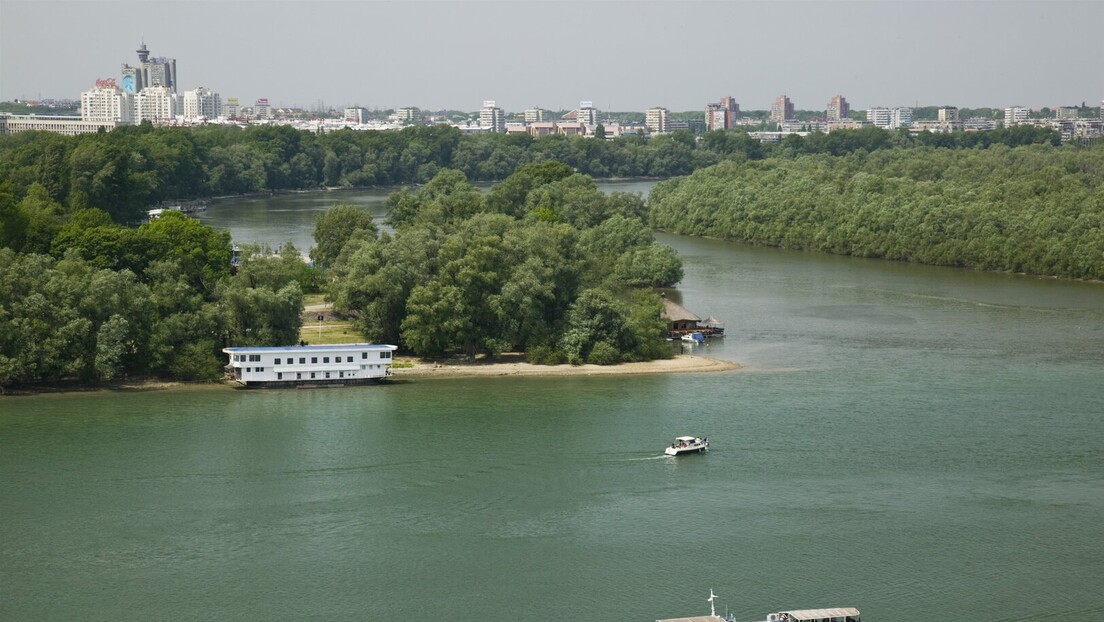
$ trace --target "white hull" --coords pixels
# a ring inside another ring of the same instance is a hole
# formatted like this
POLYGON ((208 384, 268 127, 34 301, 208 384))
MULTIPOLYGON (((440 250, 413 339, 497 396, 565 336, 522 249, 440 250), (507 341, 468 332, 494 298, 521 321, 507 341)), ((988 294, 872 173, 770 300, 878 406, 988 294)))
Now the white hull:
POLYGON ((708 439, 695 439, 691 441, 678 441, 670 446, 666 447, 664 451, 665 455, 672 456, 693 453, 702 453, 708 450, 708 439))

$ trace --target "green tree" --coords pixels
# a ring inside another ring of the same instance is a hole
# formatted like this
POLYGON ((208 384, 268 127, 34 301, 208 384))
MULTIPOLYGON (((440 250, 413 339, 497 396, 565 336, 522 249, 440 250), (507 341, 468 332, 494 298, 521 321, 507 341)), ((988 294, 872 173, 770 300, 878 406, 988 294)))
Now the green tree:
POLYGON ((377 229, 370 211, 350 204, 337 204, 315 218, 315 224, 313 236, 316 246, 310 252, 311 259, 318 265, 325 268, 333 266, 347 242, 355 237, 365 240, 376 239, 377 229))

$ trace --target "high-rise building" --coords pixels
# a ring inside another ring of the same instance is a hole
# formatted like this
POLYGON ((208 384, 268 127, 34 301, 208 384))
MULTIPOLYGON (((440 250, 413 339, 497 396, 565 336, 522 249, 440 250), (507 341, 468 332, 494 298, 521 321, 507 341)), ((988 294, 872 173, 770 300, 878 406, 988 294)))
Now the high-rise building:
POLYGON ((271 116, 271 110, 268 98, 260 98, 256 100, 253 110, 253 117, 256 119, 269 119, 271 116))
POLYGON ((362 125, 366 123, 368 118, 368 112, 365 108, 357 106, 344 108, 343 118, 345 121, 362 125))
POLYGON ((893 108, 891 114, 890 129, 907 128, 912 126, 912 109, 908 107, 900 107, 896 108, 893 108))
POLYGON ((228 98, 224 108, 225 116, 228 118, 233 119, 238 117, 240 113, 240 104, 238 98, 228 98))
POLYGON ((524 114, 525 123, 529 124, 542 122, 546 121, 549 116, 545 110, 538 107, 534 107, 526 110, 524 114))
POLYGON ((576 109, 576 121, 586 125, 597 125, 599 122, 599 111, 593 106, 593 102, 589 101, 581 101, 578 109, 576 109))
POLYGON ((136 51, 138 58, 138 65, 133 67, 125 63, 121 66, 121 89, 125 92, 137 94, 143 89, 152 86, 162 86, 170 88, 175 94, 178 90, 176 62, 175 58, 159 57, 151 57, 144 41, 136 51))
POLYGON ((1055 119, 1077 119, 1079 116, 1079 108, 1075 106, 1063 106, 1055 109, 1055 119))
POLYGON ((792 119, 794 112, 794 106, 787 95, 781 95, 775 99, 771 106, 769 120, 770 122, 779 123, 792 119))
POLYGON ((404 107, 396 110, 395 116, 398 121, 406 123, 414 122, 418 116, 418 108, 414 107, 404 107))
POLYGON ((645 116, 645 125, 651 134, 666 134, 669 130, 670 118, 668 109, 661 107, 654 107, 647 110, 645 116))
POLYGON ((906 128, 912 125, 912 109, 905 107, 888 108, 884 107, 872 107, 866 111, 867 121, 873 125, 885 129, 891 129, 906 128))
POLYGON ((724 130, 733 128, 739 115, 739 105, 731 96, 721 97, 720 103, 712 103, 708 104, 705 112, 705 126, 706 130, 724 130))
POLYGON ((867 121, 873 125, 885 129, 890 129, 892 111, 885 107, 871 107, 866 112, 867 121))
POLYGON ((485 100, 479 116, 479 123, 481 127, 486 128, 491 132, 500 133, 505 133, 505 117, 504 112, 501 108, 497 107, 495 100, 485 100))
POLYGON ((174 120, 179 110, 178 96, 168 86, 148 86, 136 95, 136 106, 135 123, 141 123, 145 121, 156 123, 174 120))
POLYGON ((848 103, 842 95, 837 95, 832 97, 827 106, 826 115, 828 122, 837 122, 849 118, 850 108, 848 103))
POLYGON ((183 115, 185 120, 216 119, 222 116, 222 103, 219 94, 205 87, 199 87, 193 90, 185 91, 183 98, 183 115))
POLYGON ((1028 107, 1016 106, 1004 108, 1004 126, 1009 127, 1027 122, 1029 117, 1029 111, 1028 107))
POLYGON ((134 123, 135 103, 134 94, 124 91, 117 86, 115 79, 101 79, 96 81, 95 88, 81 93, 81 120, 93 122, 113 121, 123 124, 134 123))
POLYGON ((128 93, 133 94, 140 92, 143 87, 143 73, 140 67, 133 67, 125 63, 122 66, 122 71, 121 90, 128 93))
POLYGON ((943 106, 938 109, 938 121, 941 123, 953 123, 959 121, 957 107, 951 106, 943 106))

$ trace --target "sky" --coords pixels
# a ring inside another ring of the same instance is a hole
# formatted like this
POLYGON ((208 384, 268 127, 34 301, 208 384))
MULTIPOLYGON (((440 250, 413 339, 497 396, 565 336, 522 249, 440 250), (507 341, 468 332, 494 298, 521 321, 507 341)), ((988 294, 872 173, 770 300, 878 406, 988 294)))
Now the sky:
POLYGON ((0 99, 77 98, 99 78, 119 78, 121 63, 137 64, 136 49, 144 40, 152 55, 176 58, 180 92, 203 85, 246 106, 264 96, 275 106, 451 109, 475 111, 488 99, 513 113, 527 108, 572 109, 585 99, 604 111, 640 111, 659 105, 674 111, 699 110, 731 94, 745 111, 768 109, 773 98, 786 93, 798 109, 823 110, 831 96, 842 93, 855 110, 876 106, 952 105, 961 107, 1099 105, 1104 96, 1103 1, 1032 0, 963 0, 952 2, 896 0, 644 1, 635 0, 531 1, 408 0, 401 2, 333 0, 110 1, 0 0, 0 99))

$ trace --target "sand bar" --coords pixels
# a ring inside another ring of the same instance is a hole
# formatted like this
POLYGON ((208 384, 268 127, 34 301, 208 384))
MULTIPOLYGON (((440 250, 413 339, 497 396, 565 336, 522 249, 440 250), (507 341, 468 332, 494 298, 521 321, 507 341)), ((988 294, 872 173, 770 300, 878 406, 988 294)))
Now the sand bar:
POLYGON ((673 373, 712 372, 740 369, 740 364, 712 358, 684 354, 673 358, 608 366, 592 365, 535 365, 525 362, 522 356, 505 355, 496 361, 452 359, 444 361, 424 361, 416 359, 400 359, 395 362, 413 366, 392 368, 392 378, 494 376, 558 376, 627 375, 673 373))

